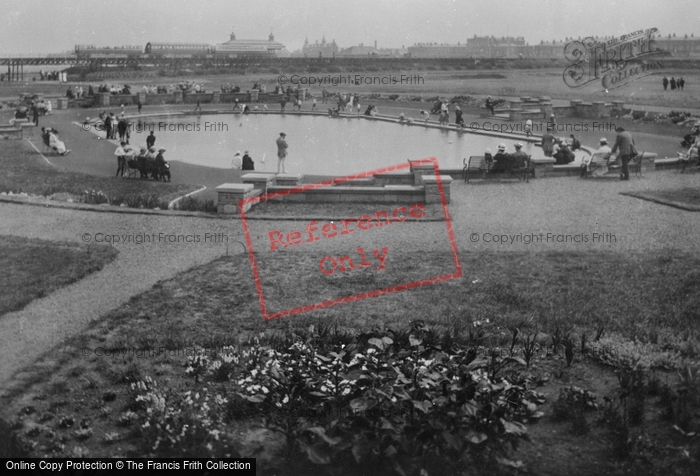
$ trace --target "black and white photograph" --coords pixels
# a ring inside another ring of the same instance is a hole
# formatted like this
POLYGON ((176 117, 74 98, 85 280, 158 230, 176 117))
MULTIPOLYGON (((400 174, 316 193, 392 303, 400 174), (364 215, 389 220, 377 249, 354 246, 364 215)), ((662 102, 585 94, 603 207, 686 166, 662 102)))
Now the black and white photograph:
POLYGON ((695 2, 540 0, 359 0, 355 2, 256 0, 166 1, 0 0, 0 465, 5 474, 228 474, 278 476, 697 475, 700 467, 700 25, 695 2))

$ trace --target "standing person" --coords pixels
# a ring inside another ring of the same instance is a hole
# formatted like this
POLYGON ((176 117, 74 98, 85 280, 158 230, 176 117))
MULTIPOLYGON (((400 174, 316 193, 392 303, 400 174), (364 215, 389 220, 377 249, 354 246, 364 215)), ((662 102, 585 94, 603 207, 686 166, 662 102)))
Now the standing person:
POLYGON ((242 159, 242 170, 254 170, 254 163, 252 159, 249 154, 249 150, 246 150, 242 159))
POLYGON ((312 102, 312 106, 311 110, 314 111, 318 110, 317 109, 317 102, 315 98, 314 98, 312 102))
POLYGON ((137 164, 140 175, 140 179, 147 179, 146 161, 147 149, 146 147, 142 147, 139 154, 136 156, 137 164))
POLYGON ((142 104, 140 100, 138 100, 137 107, 138 114, 140 115, 142 110, 142 104))
POLYGON ((529 118, 528 118, 524 126, 524 130, 526 134, 527 138, 528 137, 532 135, 532 126, 533 124, 531 119, 529 118))
POLYGON ((112 124, 112 119, 111 115, 107 115, 104 119, 104 128, 106 135, 105 139, 108 140, 111 138, 112 124))
POLYGON ((629 132, 622 127, 617 127, 616 131, 617 133, 616 141, 610 154, 613 155, 619 150, 619 154, 621 158, 622 168, 620 176, 620 180, 629 180, 629 167, 628 165, 634 149, 634 140, 629 132))
POLYGON ((359 115, 361 114, 361 104, 359 103, 359 99, 357 99, 356 102, 356 114, 359 115))
POLYGON ((156 149, 155 147, 150 147, 147 152, 145 156, 145 162, 146 180, 148 177, 148 173, 150 173, 152 179, 157 179, 158 175, 155 165, 155 160, 157 156, 156 149))
POLYGON ((669 83, 668 77, 664 76, 662 82, 662 84, 665 92, 667 90, 669 83))
POLYGON ((550 128, 548 126, 546 133, 542 135, 541 140, 541 146, 546 157, 552 157, 554 149, 554 143, 555 139, 552 133, 550 128))
POLYGON ((236 170, 240 170, 242 167, 242 159, 240 151, 236 151, 232 160, 231 165, 232 169, 236 170))
POLYGON ((161 180, 166 181, 166 175, 168 179, 167 181, 170 181, 170 174, 166 165, 167 163, 164 158, 163 153, 167 150, 163 148, 160 148, 156 156, 155 161, 155 172, 156 174, 154 178, 157 180, 161 180))
POLYGON ((463 113, 460 107, 457 105, 455 108, 455 123, 459 126, 464 126, 463 113))
POLYGON ((684 90, 684 86, 685 82, 684 77, 680 77, 677 83, 678 87, 681 91, 684 90))
POLYGON ((491 96, 488 96, 485 103, 486 108, 490 111, 493 116, 494 113, 494 108, 491 96))
POLYGON ((670 84, 671 90, 676 90, 676 88, 677 84, 676 81, 673 76, 670 81, 670 84))
POLYGON ((123 104, 121 104, 121 116, 124 116, 125 114, 125 105, 123 104))
POLYGON ((121 141, 126 141, 126 131, 127 133, 128 124, 126 120, 122 114, 117 124, 118 133, 120 142, 121 141))
POLYGON ((117 129, 118 122, 116 117, 115 117, 114 113, 110 113, 110 119, 111 125, 110 136, 109 138, 113 140, 116 137, 117 129))
POLYGON ((32 112, 34 125, 38 127, 39 123, 39 109, 37 105, 33 103, 32 108, 32 112))
POLYGON ((197 111, 201 112, 201 103, 199 97, 197 100, 196 106, 193 112, 197 112, 197 111))
POLYGON ((121 176, 123 177, 126 172, 126 148, 125 150, 126 143, 122 140, 117 148, 113 154, 117 156, 118 162, 118 169, 116 175, 117 177, 121 176))
POLYGON ((147 146, 148 149, 153 148, 156 141, 156 138, 154 134, 154 131, 151 131, 149 137, 148 135, 146 140, 147 146))
POLYGON ((285 99, 284 95, 280 101, 281 108, 281 112, 284 113, 286 104, 287 102, 286 97, 285 99))
POLYGON ((551 131, 556 131, 557 129, 556 118, 554 114, 551 114, 549 120, 547 124, 547 128, 553 130, 551 131))
POLYGON ((286 173, 284 160, 287 156, 288 145, 286 141, 286 133, 282 132, 276 142, 278 150, 278 166, 277 173, 279 174, 281 168, 282 173, 286 173))

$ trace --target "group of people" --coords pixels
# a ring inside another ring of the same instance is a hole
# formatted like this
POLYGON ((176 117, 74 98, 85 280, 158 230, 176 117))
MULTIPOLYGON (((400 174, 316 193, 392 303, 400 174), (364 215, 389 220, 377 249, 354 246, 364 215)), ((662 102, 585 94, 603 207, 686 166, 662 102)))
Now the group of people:
POLYGON ((237 151, 234 155, 231 166, 235 170, 254 170, 254 162, 250 156, 247 149, 242 157, 240 151, 237 151))
POLYGON ((580 141, 577 140, 574 135, 571 135, 572 143, 570 146, 565 138, 556 138, 552 132, 553 129, 550 125, 542 136, 540 144, 545 156, 554 158, 557 165, 565 165, 574 162, 575 158, 574 150, 580 150, 581 146, 580 141))
POLYGON ((681 144, 686 150, 682 152, 679 152, 679 157, 682 161, 689 162, 692 160, 698 160, 697 166, 700 167, 700 121, 697 121, 693 126, 690 133, 685 135, 681 144))
POLYGON ((51 72, 40 70, 39 72, 39 76, 41 81, 47 80, 48 81, 60 81, 61 79, 61 72, 57 71, 53 71, 51 72))
MULTIPOLYGON (((131 95, 131 87, 128 85, 111 85, 103 84, 98 86, 97 93, 108 93, 112 95, 131 95)), ((92 91, 92 87, 90 84, 88 92, 89 96, 93 95, 92 91)))
MULTIPOLYGON (((70 99, 79 99, 84 98, 86 91, 82 86, 78 85, 76 86, 68 86, 66 93, 66 97, 70 99)), ((94 92, 92 86, 88 86, 87 96, 93 96, 94 92)))
MULTIPOLYGON (((167 149, 161 148, 156 151, 156 147, 152 145, 145 147, 141 147, 137 154, 135 149, 128 145, 125 141, 121 141, 114 153, 118 161, 117 177, 129 177, 128 169, 138 169, 141 179, 148 179, 148 178, 170 182, 171 178, 170 167, 168 163, 164 158, 163 154, 167 149)), ((155 143, 152 140, 151 144, 155 143)))
POLYGON ((665 91, 667 90, 670 85, 671 90, 683 90, 685 83, 684 77, 680 77, 677 81, 673 76, 669 81, 668 77, 664 76, 662 80, 662 84, 665 91))
POLYGON ((601 175, 607 172, 609 164, 620 159, 621 166, 620 175, 620 180, 629 181, 629 162, 638 155, 635 145, 635 142, 631 134, 622 127, 616 127, 617 136, 612 149, 609 149, 606 138, 601 138, 600 143, 600 148, 589 158, 583 160, 582 167, 582 176, 584 176, 587 169, 590 170, 593 164, 594 168, 593 175, 601 175))
POLYGON ((487 170, 492 173, 503 173, 524 166, 528 158, 527 154, 522 150, 523 144, 519 142, 514 145, 515 151, 512 153, 508 153, 506 145, 503 143, 498 144, 497 152, 495 156, 492 155, 491 149, 487 149, 485 153, 485 161, 487 165, 487 170))
MULTIPOLYGON (((99 114, 99 118, 103 125, 106 140, 112 140, 116 139, 118 134, 118 139, 129 145, 131 129, 131 123, 125 118, 123 106, 122 107, 122 112, 118 118, 111 111, 108 115, 104 110, 99 114)), ((89 123, 89 118, 85 120, 89 123)), ((151 131, 151 135, 153 135, 153 131, 151 131)))

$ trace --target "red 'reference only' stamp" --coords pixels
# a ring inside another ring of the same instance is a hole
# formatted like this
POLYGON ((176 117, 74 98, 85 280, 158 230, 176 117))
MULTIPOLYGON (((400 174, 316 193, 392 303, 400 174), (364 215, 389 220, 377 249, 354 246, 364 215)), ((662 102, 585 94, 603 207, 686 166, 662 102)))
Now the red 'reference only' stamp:
MULTIPOLYGON (((369 298, 437 283, 463 276, 444 189, 441 180, 436 158, 431 158, 411 162, 415 165, 432 165, 436 176, 441 208, 445 225, 445 232, 455 270, 447 273, 333 299, 320 300, 314 303, 311 296, 308 303, 272 312, 268 309, 260 268, 253 245, 253 240, 245 210, 247 205, 319 188, 328 187, 380 174, 401 171, 411 166, 410 162, 296 187, 240 200, 239 207, 250 260, 263 319, 270 320, 369 298)), ((396 205, 384 204, 376 213, 324 223, 313 220, 286 233, 274 228, 264 234, 264 252, 280 252, 301 246, 310 248, 320 241, 341 239, 352 234, 356 237, 370 230, 375 230, 407 221, 419 221, 426 216, 426 207, 422 202, 410 205, 396 205)), ((321 252, 316 270, 326 276, 341 276, 364 268, 379 271, 386 269, 390 246, 355 247, 340 257, 321 252)))

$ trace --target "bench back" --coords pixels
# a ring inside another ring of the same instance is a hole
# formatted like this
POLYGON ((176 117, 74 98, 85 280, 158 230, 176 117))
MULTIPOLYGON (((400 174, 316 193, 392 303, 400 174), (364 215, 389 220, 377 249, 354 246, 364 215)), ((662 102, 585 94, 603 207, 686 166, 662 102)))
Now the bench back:
POLYGON ((473 170, 482 170, 487 168, 487 164, 484 155, 480 156, 470 156, 469 159, 464 159, 465 169, 466 171, 473 170))

